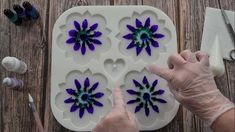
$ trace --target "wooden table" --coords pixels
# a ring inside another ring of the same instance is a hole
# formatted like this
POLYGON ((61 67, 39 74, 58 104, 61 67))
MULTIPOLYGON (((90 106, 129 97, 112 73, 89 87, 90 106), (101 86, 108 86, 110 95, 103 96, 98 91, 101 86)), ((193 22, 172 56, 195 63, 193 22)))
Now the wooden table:
MULTIPOLYGON (((50 108, 50 89, 51 39, 53 26, 58 16, 71 7, 85 5, 148 5, 156 7, 164 11, 172 20, 176 26, 177 30, 179 51, 186 49, 190 49, 193 51, 199 50, 202 36, 205 11, 206 6, 219 8, 220 6, 226 9, 235 10, 235 0, 49 0, 30 0, 40 12, 41 16, 40 20, 23 27, 17 27, 8 21, 1 11, 7 8, 12 8, 12 4, 20 4, 22 0, 0 0, 0 59, 6 56, 15 56, 25 61, 28 65, 29 69, 27 73, 23 75, 20 75, 5 71, 1 66, 0 69, 0 80, 7 76, 15 76, 25 81, 25 88, 23 92, 13 91, 1 86, 0 91, 0 132, 37 132, 33 117, 28 107, 28 98, 27 94, 31 93, 35 100, 36 106, 38 110, 46 131, 51 132, 65 132, 69 131, 61 126, 55 119, 50 108)), ((200 120, 183 107, 180 107, 177 115, 171 123, 156 132, 208 132, 209 128, 204 125, 200 120)), ((216 79, 218 87, 224 95, 234 102, 235 102, 235 62, 225 61, 226 73, 221 77, 216 79)))

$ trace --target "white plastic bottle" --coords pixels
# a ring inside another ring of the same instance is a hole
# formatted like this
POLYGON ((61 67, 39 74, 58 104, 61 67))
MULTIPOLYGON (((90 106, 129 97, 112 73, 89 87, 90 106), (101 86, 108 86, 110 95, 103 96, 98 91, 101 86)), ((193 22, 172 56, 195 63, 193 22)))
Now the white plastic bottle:
POLYGON ((2 61, 2 66, 8 71, 17 72, 15 73, 24 74, 27 70, 27 64, 26 66, 25 62, 21 61, 18 59, 14 57, 10 57, 9 56, 5 57, 2 61))
POLYGON ((15 78, 14 78, 7 77, 3 79, 2 84, 7 87, 15 90, 21 90, 23 87, 23 81, 15 78))

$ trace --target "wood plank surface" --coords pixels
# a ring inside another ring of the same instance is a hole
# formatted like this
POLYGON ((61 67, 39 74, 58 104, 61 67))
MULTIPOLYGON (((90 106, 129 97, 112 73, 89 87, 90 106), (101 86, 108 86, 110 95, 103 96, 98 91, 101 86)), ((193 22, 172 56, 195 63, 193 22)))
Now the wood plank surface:
MULTIPOLYGON (((148 5, 153 6, 162 10, 171 18, 176 27, 177 32, 179 52, 185 49, 190 49, 193 51, 199 50, 202 36, 204 21, 205 10, 207 6, 219 8, 220 7, 235 11, 235 0, 55 0, 29 0, 39 11, 41 16, 39 21, 29 23, 25 26, 17 27, 13 24, 9 22, 2 12, 6 8, 12 8, 13 4, 20 4, 23 0, 0 0, 0 60, 6 56, 14 56, 19 58, 26 62, 30 70, 25 75, 20 75, 5 71, 1 65, 0 68, 0 80, 7 76, 16 77, 23 80, 25 84, 24 90, 21 92, 11 90, 4 87, 0 86, 0 132, 37 132, 33 117, 28 107, 28 98, 27 94, 30 93, 33 97, 43 123, 46 132, 70 132, 56 121, 51 111, 50 104, 50 94, 51 50, 51 41, 53 25, 58 17, 66 10, 74 6, 91 5, 148 5)), ((154 132, 210 132, 209 128, 189 111, 182 107, 180 108, 177 115, 171 123, 165 127, 154 132)), ((226 74, 216 79, 218 87, 224 95, 235 103, 235 62, 225 61, 226 74)))

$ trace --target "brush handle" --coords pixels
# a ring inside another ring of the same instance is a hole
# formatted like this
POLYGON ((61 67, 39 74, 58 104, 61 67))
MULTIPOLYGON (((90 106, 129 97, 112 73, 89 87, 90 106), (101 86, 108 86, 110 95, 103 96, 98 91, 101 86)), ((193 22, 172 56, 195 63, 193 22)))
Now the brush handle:
POLYGON ((39 115, 37 111, 33 112, 33 113, 36 123, 37 127, 39 131, 40 132, 44 132, 44 129, 41 122, 39 115))

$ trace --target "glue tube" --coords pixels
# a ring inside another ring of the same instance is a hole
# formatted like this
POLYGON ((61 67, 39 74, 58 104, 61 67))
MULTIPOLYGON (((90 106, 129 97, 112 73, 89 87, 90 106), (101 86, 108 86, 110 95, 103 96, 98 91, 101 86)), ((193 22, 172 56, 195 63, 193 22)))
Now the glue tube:
POLYGON ((10 10, 11 9, 6 9, 3 11, 4 13, 8 18, 8 19, 16 25, 18 25, 18 26, 22 24, 22 18, 18 17, 18 15, 10 10))

